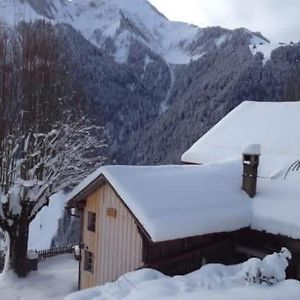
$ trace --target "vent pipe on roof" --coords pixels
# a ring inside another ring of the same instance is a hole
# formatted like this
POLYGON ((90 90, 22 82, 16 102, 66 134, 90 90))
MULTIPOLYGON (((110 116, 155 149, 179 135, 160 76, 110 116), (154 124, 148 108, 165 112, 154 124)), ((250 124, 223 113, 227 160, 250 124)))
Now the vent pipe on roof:
POLYGON ((261 148, 259 144, 251 144, 244 149, 243 154, 243 176, 242 189, 252 198, 256 195, 257 187, 257 177, 259 161, 259 158, 261 154, 261 148))

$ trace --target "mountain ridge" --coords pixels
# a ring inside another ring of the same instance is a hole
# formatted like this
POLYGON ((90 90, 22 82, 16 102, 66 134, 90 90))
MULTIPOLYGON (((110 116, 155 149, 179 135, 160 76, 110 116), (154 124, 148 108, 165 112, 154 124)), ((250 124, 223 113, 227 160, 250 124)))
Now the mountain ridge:
MULTIPOLYGON (((121 1, 113 0, 75 0, 71 1, 63 0, 45 0, 41 5, 41 1, 33 0, 2 0, 4 1, 0 6, 0 12, 2 9, 4 15, 13 15, 17 20, 20 19, 29 21, 41 18, 45 18, 58 23, 65 23, 71 25, 74 29, 79 30, 84 37, 100 49, 106 49, 108 42, 116 50, 111 53, 118 62, 122 63, 126 62, 129 49, 132 39, 137 40, 141 42, 155 53, 163 57, 168 64, 187 64, 192 60, 199 58, 204 53, 202 45, 196 42, 201 39, 203 29, 196 26, 181 22, 170 21, 153 6, 152 4, 145 0, 125 0, 121 1), (123 26, 126 21, 128 26, 123 26)), ((253 37, 255 36, 265 43, 267 41, 261 34, 251 33, 253 37)), ((13 26, 17 22, 10 17, 3 21, 13 26)), ((250 32, 245 29, 245 34, 250 32)))

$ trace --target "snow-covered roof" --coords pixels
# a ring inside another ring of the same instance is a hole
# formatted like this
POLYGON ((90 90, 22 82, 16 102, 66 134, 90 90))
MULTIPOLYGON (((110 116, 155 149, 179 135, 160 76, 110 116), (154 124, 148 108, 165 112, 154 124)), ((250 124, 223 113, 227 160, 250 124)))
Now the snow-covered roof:
MULTIPOLYGON (((257 194, 252 200, 241 190, 242 160, 238 159, 219 163, 203 165, 161 166, 108 166, 100 168, 78 185, 68 197, 68 200, 74 199, 83 192, 103 175, 107 179, 150 236, 154 242, 207 234, 233 231, 250 226, 254 229, 271 233, 284 235, 300 240, 300 191, 299 187, 300 177, 300 172, 290 172, 286 178, 286 171, 293 161, 288 162, 287 167, 271 177, 264 177, 260 175, 260 166, 258 174, 257 194)), ((262 154, 261 163, 263 165, 264 156, 262 154)))
POLYGON ((250 221, 249 198, 240 190, 241 180, 241 161, 229 161, 221 164, 201 166, 176 166, 172 165, 166 166, 111 166, 101 167, 87 178, 69 195, 68 199, 73 199, 102 175, 107 179, 153 240, 158 241, 169 240, 212 233, 234 231, 249 226, 250 221))
POLYGON ((296 138, 299 134, 300 122, 300 102, 253 102, 245 101, 226 116, 202 137, 186 152, 182 155, 182 161, 190 163, 210 163, 222 161, 229 158, 240 157, 245 147, 250 144, 260 144, 262 153, 264 157, 264 164, 263 169, 264 176, 270 176, 280 169, 284 169, 286 163, 300 157, 300 140, 296 138))
POLYGON ((264 177, 258 178, 257 194, 251 201, 251 208, 252 212, 251 223, 251 228, 261 231, 265 231, 269 233, 284 235, 296 239, 300 239, 300 220, 299 216, 300 208, 300 171, 290 171, 285 179, 283 174, 275 178, 266 178, 264 177))

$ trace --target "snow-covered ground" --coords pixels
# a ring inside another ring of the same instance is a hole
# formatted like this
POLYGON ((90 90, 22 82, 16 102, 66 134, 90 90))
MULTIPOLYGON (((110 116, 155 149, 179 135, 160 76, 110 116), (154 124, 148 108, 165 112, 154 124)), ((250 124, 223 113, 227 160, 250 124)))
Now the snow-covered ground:
POLYGON ((227 289, 212 290, 200 288, 190 285, 186 285, 178 280, 170 278, 153 278, 155 273, 138 274, 145 277, 144 279, 140 278, 136 282, 123 279, 122 283, 108 284, 101 288, 97 288, 71 295, 65 298, 65 300, 155 300, 230 300, 297 300, 300 296, 300 284, 298 281, 290 280, 285 281, 275 286, 255 286, 239 287, 227 289))
POLYGON ((71 294, 64 299, 67 300, 166 300, 170 299, 175 300, 274 300, 293 300, 300 299, 300 282, 295 280, 284 280, 287 263, 286 257, 290 255, 288 251, 284 250, 283 252, 267 256, 264 260, 252 259, 242 264, 231 266, 226 266, 218 264, 212 264, 204 266, 199 270, 190 274, 183 276, 168 277, 155 270, 145 269, 129 273, 119 278, 116 282, 107 284, 103 286, 90 289, 71 294), (273 285, 259 282, 265 280, 262 278, 274 278, 281 282, 273 285))
POLYGON ((29 249, 42 250, 50 248, 51 242, 53 238, 57 232, 59 219, 62 217, 64 209, 66 202, 66 196, 63 192, 59 192, 51 197, 49 202, 49 206, 45 206, 31 223, 30 226, 29 239, 28 244, 29 242, 29 249))
POLYGON ((73 255, 64 255, 48 259, 39 263, 39 271, 33 272, 25 279, 17 279, 14 274, 8 273, 4 275, 0 274, 0 300, 61 300, 67 295, 77 290, 78 268, 78 262, 75 260, 73 255))

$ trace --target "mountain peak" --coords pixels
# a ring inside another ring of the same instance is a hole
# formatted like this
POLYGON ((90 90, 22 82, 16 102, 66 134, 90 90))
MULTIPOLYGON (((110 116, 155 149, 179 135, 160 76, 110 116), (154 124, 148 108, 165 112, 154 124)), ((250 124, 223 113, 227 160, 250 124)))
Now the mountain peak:
POLYGON ((126 61, 126 57, 130 44, 130 40, 136 40, 144 44, 153 51, 162 56, 170 63, 185 63, 189 62, 191 58, 185 48, 187 44, 192 42, 200 28, 183 23, 170 21, 146 0, 72 0, 65 5, 63 9, 57 15, 56 20, 69 23, 78 30, 90 41, 97 46, 101 47, 106 44, 107 39, 113 40, 115 47, 119 50, 115 54, 116 60, 120 62, 126 61))

